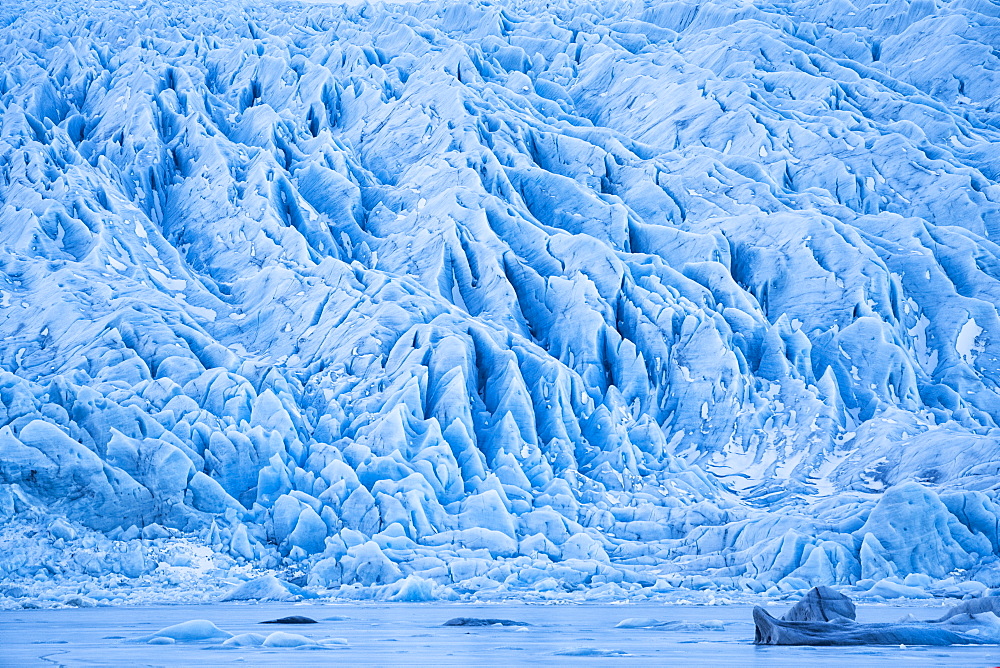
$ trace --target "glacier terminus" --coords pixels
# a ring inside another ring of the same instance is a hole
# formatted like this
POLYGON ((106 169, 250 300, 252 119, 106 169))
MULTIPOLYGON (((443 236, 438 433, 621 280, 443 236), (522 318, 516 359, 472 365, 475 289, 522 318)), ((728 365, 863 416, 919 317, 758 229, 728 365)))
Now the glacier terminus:
POLYGON ((860 600, 974 598, 1000 587, 1000 7, 991 0, 710 0, 431 0, 409 4, 240 0, 4 0, 0 6, 0 609, 233 600, 516 601, 637 601, 795 599, 818 585, 860 600))

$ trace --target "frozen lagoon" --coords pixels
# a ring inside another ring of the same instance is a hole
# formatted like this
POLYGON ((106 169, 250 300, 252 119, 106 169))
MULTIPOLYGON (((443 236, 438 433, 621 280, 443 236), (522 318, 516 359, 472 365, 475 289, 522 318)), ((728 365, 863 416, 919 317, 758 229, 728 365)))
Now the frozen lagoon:
MULTIPOLYGON (((105 665, 156 666, 264 665, 312 666, 336 664, 358 666, 432 665, 439 666, 593 665, 647 666, 876 666, 891 662, 909 666, 994 666, 1000 664, 1000 646, 948 647, 759 647, 752 644, 751 605, 708 606, 625 604, 350 604, 223 604, 207 606, 118 607, 0 612, 0 665, 20 667, 42 665, 86 666, 105 665), (207 619, 233 634, 282 630, 316 639, 334 637, 347 639, 349 646, 319 649, 291 648, 220 648, 203 642, 156 645, 129 642, 167 626, 193 619, 207 619), (444 627, 443 622, 456 617, 506 618, 531 623, 530 627, 444 627), (320 624, 288 627, 259 626, 259 622, 292 614, 310 616, 320 624), (686 622, 669 628, 615 628, 620 621, 632 618, 652 618, 666 622, 686 622)), ((859 606, 858 619, 865 622, 895 621, 909 613, 922 620, 940 615, 941 607, 859 606)), ((788 605, 767 605, 772 614, 783 614, 788 605)))

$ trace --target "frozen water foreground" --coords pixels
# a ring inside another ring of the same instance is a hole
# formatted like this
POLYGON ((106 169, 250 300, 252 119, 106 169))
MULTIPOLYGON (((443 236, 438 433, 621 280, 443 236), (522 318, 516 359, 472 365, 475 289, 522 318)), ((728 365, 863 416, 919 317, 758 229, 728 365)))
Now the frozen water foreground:
POLYGON ((785 595, 827 583, 863 599, 977 596, 1000 583, 1000 429, 1000 154, 1000 17, 986 0, 852 2, 455 2, 352 6, 288 3, 49 1, 6 0, 0 7, 0 598, 3 607, 327 597, 400 601, 553 598, 656 600, 677 588, 785 595))
MULTIPOLYGON (((45 665, 261 665, 306 666, 328 665, 545 666, 782 666, 989 666, 1000 662, 998 647, 764 647, 752 645, 754 631, 748 606, 497 605, 481 606, 439 603, 347 606, 228 605, 0 612, 0 632, 6 665, 26 666, 45 665), (285 632, 320 640, 336 635, 347 643, 271 647, 224 644, 209 640, 153 644, 132 641, 169 624, 205 617, 239 638, 252 634, 267 635, 274 630, 257 622, 289 614, 308 614, 319 621, 318 625, 286 627, 285 632), (443 621, 456 616, 508 617, 529 622, 529 627, 446 627, 443 621), (630 618, 655 618, 661 626, 640 628, 619 623, 630 618)), ((861 607, 858 618, 866 622, 888 622, 910 615, 922 618, 939 615, 941 608, 861 607)))

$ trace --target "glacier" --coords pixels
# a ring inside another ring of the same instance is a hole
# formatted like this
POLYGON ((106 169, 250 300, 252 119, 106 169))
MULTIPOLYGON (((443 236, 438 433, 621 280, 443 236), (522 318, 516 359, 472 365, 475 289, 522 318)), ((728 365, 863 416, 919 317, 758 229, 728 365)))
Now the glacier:
POLYGON ((1000 584, 1000 8, 987 0, 837 1, 523 0, 360 4, 200 0, 6 0, 0 14, 0 607, 25 607, 235 599, 522 600, 796 595, 821 584, 867 598, 974 597, 1000 584))

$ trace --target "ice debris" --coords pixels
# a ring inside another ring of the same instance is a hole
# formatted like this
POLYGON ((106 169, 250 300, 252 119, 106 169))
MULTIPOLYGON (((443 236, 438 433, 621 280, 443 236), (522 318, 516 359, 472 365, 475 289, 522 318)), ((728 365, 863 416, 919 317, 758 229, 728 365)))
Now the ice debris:
POLYGON ((262 624, 313 624, 319 623, 315 620, 305 616, 297 615, 294 615, 260 622, 262 624))
POLYGON ((246 633, 233 636, 222 642, 222 647, 254 647, 262 645, 265 639, 264 635, 253 633, 246 633))
POLYGON ((825 586, 820 586, 812 589, 787 612, 782 617, 782 621, 832 621, 838 619, 856 620, 856 609, 850 598, 825 586))
POLYGON ((663 621, 652 618, 627 618, 616 624, 615 628, 634 629, 642 628, 669 631, 687 632, 708 630, 715 631, 725 631, 725 624, 719 620, 707 620, 695 621, 677 620, 663 621))
POLYGON ((553 653, 557 656, 603 657, 626 657, 632 655, 623 650, 599 648, 587 647, 571 648, 560 650, 553 653))
POLYGON ((961 603, 953 607, 944 615, 935 621, 940 622, 946 622, 957 616, 970 616, 979 615, 985 613, 990 613, 996 616, 1000 616, 1000 596, 994 595, 976 598, 961 603))
POLYGON ((498 618, 481 618, 459 617, 444 622, 443 626, 494 626, 498 625, 503 626, 531 626, 527 622, 498 618))
POLYGON ((267 601, 296 601, 315 596, 301 587, 281 580, 272 575, 265 575, 245 582, 235 587, 221 597, 220 601, 244 601, 248 600, 267 601))
MULTIPOLYGON (((348 640, 341 638, 327 638, 315 639, 299 634, 277 631, 264 635, 256 633, 246 633, 235 635, 220 629, 213 623, 207 620, 191 620, 164 628, 154 633, 135 640, 135 642, 144 642, 148 644, 163 645, 192 642, 202 642, 224 648, 248 648, 252 647, 273 648, 298 648, 321 649, 344 647, 348 645, 348 640)), ((299 624, 316 622, 310 620, 306 622, 298 621, 292 622, 282 621, 278 623, 292 623, 299 624)), ((307 619, 302 616, 293 619, 307 619)))
POLYGON ((152 634, 139 639, 141 641, 148 641, 158 638, 164 638, 179 642, 189 642, 231 638, 233 634, 223 631, 210 621, 201 619, 184 622, 163 628, 152 634))
POLYGON ((301 635, 278 631, 270 634, 263 641, 261 647, 299 647, 303 646, 316 645, 316 641, 301 635))

